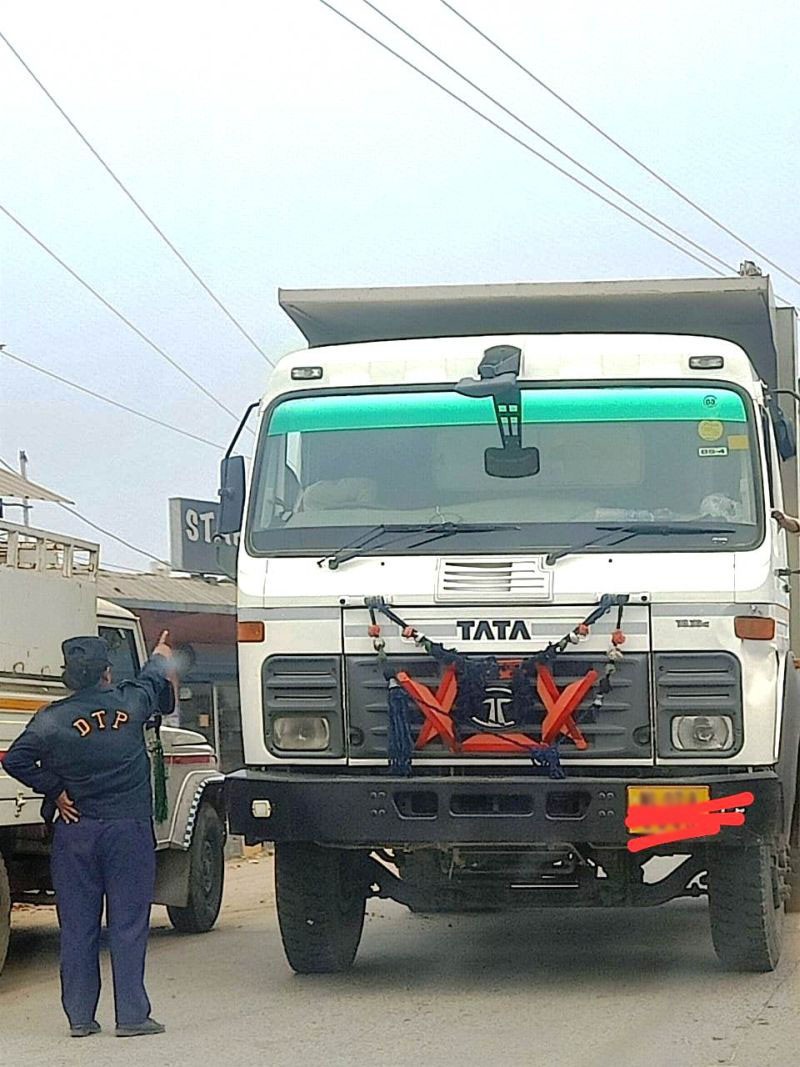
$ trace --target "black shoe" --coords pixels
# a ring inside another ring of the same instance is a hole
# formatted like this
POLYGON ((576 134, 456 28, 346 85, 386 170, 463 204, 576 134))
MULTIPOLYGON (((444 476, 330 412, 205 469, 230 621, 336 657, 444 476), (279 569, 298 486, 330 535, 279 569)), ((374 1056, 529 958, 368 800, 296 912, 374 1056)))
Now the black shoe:
POLYGON ((74 1038, 81 1038, 91 1036, 101 1032, 101 1027, 98 1022, 93 1021, 88 1024, 79 1026, 70 1026, 70 1036, 74 1038))
POLYGON ((164 1033, 166 1029, 164 1025, 149 1017, 140 1024, 123 1026, 118 1025, 115 1032, 117 1037, 129 1037, 153 1035, 164 1033))

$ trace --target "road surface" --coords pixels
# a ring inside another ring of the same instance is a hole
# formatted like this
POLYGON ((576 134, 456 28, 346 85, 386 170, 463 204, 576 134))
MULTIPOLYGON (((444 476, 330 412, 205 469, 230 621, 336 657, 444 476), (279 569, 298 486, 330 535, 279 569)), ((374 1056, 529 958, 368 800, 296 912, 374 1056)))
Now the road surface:
POLYGON ((120 1041, 107 1031, 114 1025, 107 960, 104 964, 105 986, 98 1016, 107 1032, 81 1042, 67 1038, 58 1000, 56 924, 50 908, 18 912, 9 963, 0 981, 0 1063, 15 1067, 154 1065, 161 1067, 271 1067, 563 1067, 794 1067, 800 1055, 800 917, 792 915, 784 959, 776 974, 727 975, 714 960, 704 901, 683 902, 652 910, 602 911, 548 911, 499 916, 419 917, 392 903, 373 902, 355 970, 343 976, 296 977, 289 971, 282 954, 273 905, 271 860, 265 857, 230 864, 224 909, 218 928, 206 936, 180 936, 170 930, 163 909, 155 909, 149 964, 149 985, 155 1016, 169 1025, 166 1036, 120 1041))

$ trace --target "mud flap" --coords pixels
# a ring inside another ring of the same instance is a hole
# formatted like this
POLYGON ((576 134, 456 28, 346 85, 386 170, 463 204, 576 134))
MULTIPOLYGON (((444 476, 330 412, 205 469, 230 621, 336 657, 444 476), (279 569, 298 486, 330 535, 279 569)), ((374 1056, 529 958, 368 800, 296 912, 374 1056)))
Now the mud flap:
POLYGON ((188 904, 189 886, 190 855, 189 851, 168 848, 157 851, 157 861, 156 880, 153 903, 178 907, 184 907, 188 904))

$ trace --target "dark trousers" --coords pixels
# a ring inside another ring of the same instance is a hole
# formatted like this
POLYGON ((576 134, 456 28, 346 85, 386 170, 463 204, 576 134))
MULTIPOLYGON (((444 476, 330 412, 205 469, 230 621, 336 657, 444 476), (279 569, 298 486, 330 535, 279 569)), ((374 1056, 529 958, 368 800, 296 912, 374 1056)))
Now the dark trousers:
POLYGON ((104 900, 112 966, 117 1026, 138 1025, 150 1015, 150 1004, 144 986, 145 959, 155 875, 155 853, 152 823, 148 820, 96 820, 84 818, 70 825, 59 820, 55 825, 51 863, 61 936, 61 968, 62 1002, 71 1026, 81 1026, 93 1021, 100 994, 99 944, 104 900))

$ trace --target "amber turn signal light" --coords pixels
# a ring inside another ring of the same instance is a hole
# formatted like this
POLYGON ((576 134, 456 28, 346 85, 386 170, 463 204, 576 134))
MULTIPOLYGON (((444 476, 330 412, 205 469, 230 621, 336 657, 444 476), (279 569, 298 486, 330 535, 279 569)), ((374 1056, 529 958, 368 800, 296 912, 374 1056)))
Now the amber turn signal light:
POLYGON ((735 618, 735 634, 739 639, 771 641, 775 638, 775 620, 769 617, 755 616, 741 616, 735 618))
POLYGON ((263 642, 265 638, 265 625, 263 621, 239 621, 237 628, 237 636, 238 642, 242 643, 263 642))

